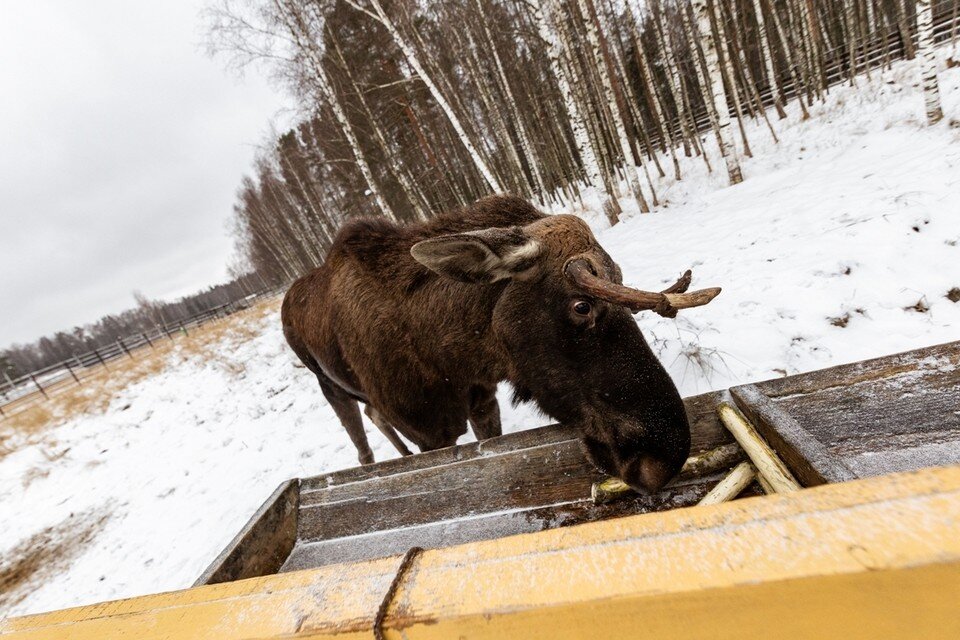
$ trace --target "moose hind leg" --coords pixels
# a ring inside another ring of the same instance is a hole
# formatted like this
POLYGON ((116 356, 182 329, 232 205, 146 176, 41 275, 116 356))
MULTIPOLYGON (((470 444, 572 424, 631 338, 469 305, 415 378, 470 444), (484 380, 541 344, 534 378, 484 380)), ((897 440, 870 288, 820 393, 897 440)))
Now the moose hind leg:
POLYGON ((499 407, 496 396, 496 386, 475 385, 470 390, 470 408, 469 421, 477 439, 482 440, 502 435, 502 430, 499 407))
POLYGON ((374 462, 374 457, 369 445, 363 425, 358 403, 355 399, 324 377, 318 376, 322 392, 334 410, 357 450, 360 464, 370 464, 374 462))
POLYGON ((377 410, 370 405, 367 405, 364 412, 374 424, 393 445, 401 455, 406 456, 413 455, 407 447, 394 428, 377 410))

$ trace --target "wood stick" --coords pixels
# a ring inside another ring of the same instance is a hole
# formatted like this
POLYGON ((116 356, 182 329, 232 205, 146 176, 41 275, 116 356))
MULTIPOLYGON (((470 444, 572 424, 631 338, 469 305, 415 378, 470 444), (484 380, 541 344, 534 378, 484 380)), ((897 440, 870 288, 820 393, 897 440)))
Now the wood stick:
POLYGON ((775 492, 780 493, 796 491, 801 488, 799 484, 788 469, 776 454, 738 410, 726 402, 721 402, 718 408, 718 413, 721 421, 731 433, 752 461, 761 475, 775 492))
POLYGON ((776 493, 773 487, 765 477, 762 474, 758 473, 756 475, 756 479, 758 483, 761 487, 765 494, 769 495, 776 493))
MULTIPOLYGON (((668 483, 667 487, 673 486, 677 482, 710 474, 728 468, 746 457, 740 446, 735 443, 730 443, 688 458, 676 479, 668 483)), ((619 479, 611 477, 593 484, 591 490, 591 496, 595 504, 603 504, 624 496, 635 493, 631 487, 619 479)))
POLYGON ((757 468, 751 463, 746 461, 739 464, 707 494, 701 499, 698 505, 706 505, 722 503, 733 499, 743 491, 757 476, 757 468))

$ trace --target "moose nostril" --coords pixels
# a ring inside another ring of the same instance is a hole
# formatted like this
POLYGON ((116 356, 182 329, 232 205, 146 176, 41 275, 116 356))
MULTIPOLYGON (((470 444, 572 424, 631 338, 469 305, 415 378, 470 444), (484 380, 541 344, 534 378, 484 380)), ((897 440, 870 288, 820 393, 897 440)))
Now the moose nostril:
POLYGON ((673 466, 657 458, 650 456, 644 456, 640 461, 638 467, 638 471, 636 480, 650 493, 655 493, 661 490, 671 479, 676 474, 673 466))

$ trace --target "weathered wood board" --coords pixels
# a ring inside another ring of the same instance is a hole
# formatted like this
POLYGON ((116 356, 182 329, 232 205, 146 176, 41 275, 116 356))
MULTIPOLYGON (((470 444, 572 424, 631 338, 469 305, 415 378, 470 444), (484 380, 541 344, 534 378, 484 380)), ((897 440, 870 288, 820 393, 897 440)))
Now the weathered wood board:
POLYGON ((675 638, 812 640, 939 639, 960 637, 957 595, 960 591, 960 467, 947 467, 822 486, 806 491, 600 522, 427 551, 414 558, 404 573, 402 556, 325 567, 98 604, 25 617, 0 619, 0 639, 17 640, 135 638, 139 640, 203 640, 325 638, 370 639, 377 624, 386 637, 410 640, 531 638, 556 640, 590 638, 675 638))
POLYGON ((731 393, 738 405, 807 485, 960 463, 960 341, 876 359, 731 389, 731 393))
MULTIPOLYGON (((601 477, 582 455, 575 428, 553 425, 483 441, 308 478, 283 485, 197 582, 209 583, 396 555, 414 546, 437 548, 693 505, 719 480, 722 474, 674 485, 654 496, 638 496, 603 505, 592 504, 589 486, 601 477)), ((693 453, 733 441, 715 415, 719 401, 732 399, 782 458, 805 487, 900 471, 960 462, 960 342, 892 356, 697 396, 684 400, 693 435, 693 453)))

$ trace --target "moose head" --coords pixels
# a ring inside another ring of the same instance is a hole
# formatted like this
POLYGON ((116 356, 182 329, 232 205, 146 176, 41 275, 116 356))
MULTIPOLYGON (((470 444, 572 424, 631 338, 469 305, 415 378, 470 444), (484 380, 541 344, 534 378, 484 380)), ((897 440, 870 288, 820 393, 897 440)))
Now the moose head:
POLYGON ((656 492, 678 473, 690 451, 690 429, 681 398, 673 382, 648 345, 631 314, 647 310, 672 318, 681 309, 708 304, 721 290, 717 288, 688 292, 690 271, 662 293, 624 287, 621 270, 601 246, 583 220, 571 215, 554 215, 520 227, 490 228, 431 238, 414 244, 410 253, 419 262, 444 277, 481 286, 502 288, 493 308, 490 326, 518 400, 533 400, 546 414, 561 422, 579 426, 584 453, 597 468, 642 491, 656 492))

